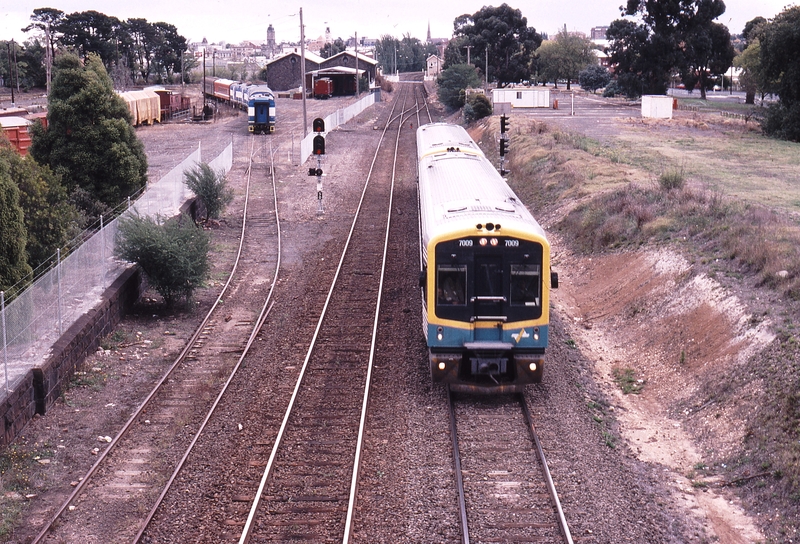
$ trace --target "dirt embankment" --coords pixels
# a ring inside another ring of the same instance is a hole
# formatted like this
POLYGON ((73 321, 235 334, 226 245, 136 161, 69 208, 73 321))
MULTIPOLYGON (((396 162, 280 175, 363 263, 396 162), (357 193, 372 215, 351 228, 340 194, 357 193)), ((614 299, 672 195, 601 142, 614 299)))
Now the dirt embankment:
MULTIPOLYGON (((767 454, 775 464, 751 458, 753 420, 767 418, 770 378, 755 375, 750 368, 763 365, 769 351, 782 342, 780 332, 798 311, 791 300, 761 286, 758 278, 734 262, 700 254, 687 238, 590 254, 581 253, 566 233, 559 231, 558 224, 575 206, 627 183, 649 184, 655 181, 653 172, 627 162, 617 162, 614 150, 625 146, 626 130, 639 131, 637 138, 651 137, 653 149, 668 138, 730 137, 731 122, 716 126, 714 117, 690 120, 682 118, 644 126, 633 118, 557 118, 549 111, 541 118, 535 114, 516 117, 513 121, 518 141, 511 140, 513 148, 523 156, 513 157, 511 183, 544 225, 553 245, 553 262, 562 283, 553 296, 554 309, 569 325, 570 340, 593 362, 596 378, 610 396, 622 437, 641 460, 662 468, 676 499, 704 519, 708 538, 728 543, 782 541, 795 535, 798 525, 796 504, 786 492, 793 486, 781 478, 779 454, 767 454), (587 151, 581 130, 582 122, 598 133, 598 123, 605 123, 603 149, 587 151), (527 135, 551 131, 553 144, 531 144, 527 135)), ((497 122, 477 131, 490 146, 498 131, 497 122)), ((702 189, 703 178, 690 176, 687 183, 702 189)), ((698 157, 681 157, 687 171, 698 157)), ((751 132, 744 124, 739 131, 751 132)))

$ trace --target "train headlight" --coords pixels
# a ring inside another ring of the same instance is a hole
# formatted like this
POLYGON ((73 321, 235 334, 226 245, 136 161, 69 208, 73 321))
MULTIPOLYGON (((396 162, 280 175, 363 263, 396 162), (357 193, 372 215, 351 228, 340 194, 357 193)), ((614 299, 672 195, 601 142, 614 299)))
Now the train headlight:
POLYGON ((485 238, 481 238, 479 242, 480 245, 482 246, 486 246, 488 242, 489 241, 485 238))
POLYGON ((443 337, 443 329, 442 327, 438 327, 437 332, 437 337, 438 341, 442 341, 443 337))
POLYGON ((537 369, 537 364, 534 362, 533 362, 529 364, 529 368, 531 372, 535 372, 537 369))
POLYGON ((445 362, 439 362, 438 365, 438 369, 442 371, 445 370, 446 366, 445 362))
POLYGON ((493 238, 490 240, 490 244, 493 246, 497 246, 498 244, 498 240, 497 238, 493 238))
POLYGON ((539 339, 539 335, 538 333, 534 333, 533 337, 534 341, 538 341, 539 339))

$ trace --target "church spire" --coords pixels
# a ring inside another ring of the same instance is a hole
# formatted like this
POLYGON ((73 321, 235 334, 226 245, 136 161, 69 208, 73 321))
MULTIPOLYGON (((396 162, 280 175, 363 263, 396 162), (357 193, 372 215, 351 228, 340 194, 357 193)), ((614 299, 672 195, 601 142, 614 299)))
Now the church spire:
POLYGON ((431 41, 430 20, 428 23, 427 36, 427 43, 430 43, 431 41))

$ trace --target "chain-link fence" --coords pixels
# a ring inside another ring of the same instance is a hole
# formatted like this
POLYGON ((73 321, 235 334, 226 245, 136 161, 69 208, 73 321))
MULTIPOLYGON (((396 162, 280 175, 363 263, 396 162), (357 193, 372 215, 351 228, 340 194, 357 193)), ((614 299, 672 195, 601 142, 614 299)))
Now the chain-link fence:
MULTIPOLYGON (((104 291, 130 264, 115 257, 115 243, 119 219, 133 213, 145 216, 168 218, 177 215, 181 207, 192 195, 183 182, 184 172, 197 166, 201 161, 200 147, 155 184, 151 184, 138 200, 124 213, 106 224, 101 220, 100 229, 62 260, 59 254, 57 264, 6 305, 4 293, 0 292, 0 321, 3 375, 4 388, 0 389, 0 402, 5 398, 30 369, 42 364, 50 354, 53 346, 63 333, 83 315, 98 304, 104 291)), ((232 166, 232 143, 209 164, 215 171, 228 172, 232 166)))

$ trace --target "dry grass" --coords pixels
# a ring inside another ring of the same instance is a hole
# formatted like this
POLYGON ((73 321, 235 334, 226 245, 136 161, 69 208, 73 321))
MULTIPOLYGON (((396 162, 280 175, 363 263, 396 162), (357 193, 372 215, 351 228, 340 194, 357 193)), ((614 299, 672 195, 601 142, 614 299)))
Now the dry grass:
MULTIPOLYGON (((716 123, 701 119, 679 120, 675 123, 639 123, 610 145, 550 129, 539 123, 526 124, 520 117, 512 132, 510 184, 535 215, 562 218, 548 229, 559 229, 577 250, 592 253, 666 243, 687 254, 692 262, 726 271, 737 286, 754 285, 774 292, 766 297, 780 302, 764 310, 777 325, 778 338, 767 350, 728 373, 708 376, 702 395, 720 406, 728 406, 746 422, 747 434, 739 449, 720 462, 732 473, 746 476, 732 480, 752 511, 777 512, 774 534, 795 538, 800 511, 800 358, 800 319, 795 302, 800 298, 800 144, 765 139, 743 122, 716 123), (754 380, 763 385, 763 396, 753 388, 754 380)), ((492 149, 499 122, 487 122, 484 149, 492 149)), ((629 383, 628 376, 621 374, 615 378, 629 383)))

